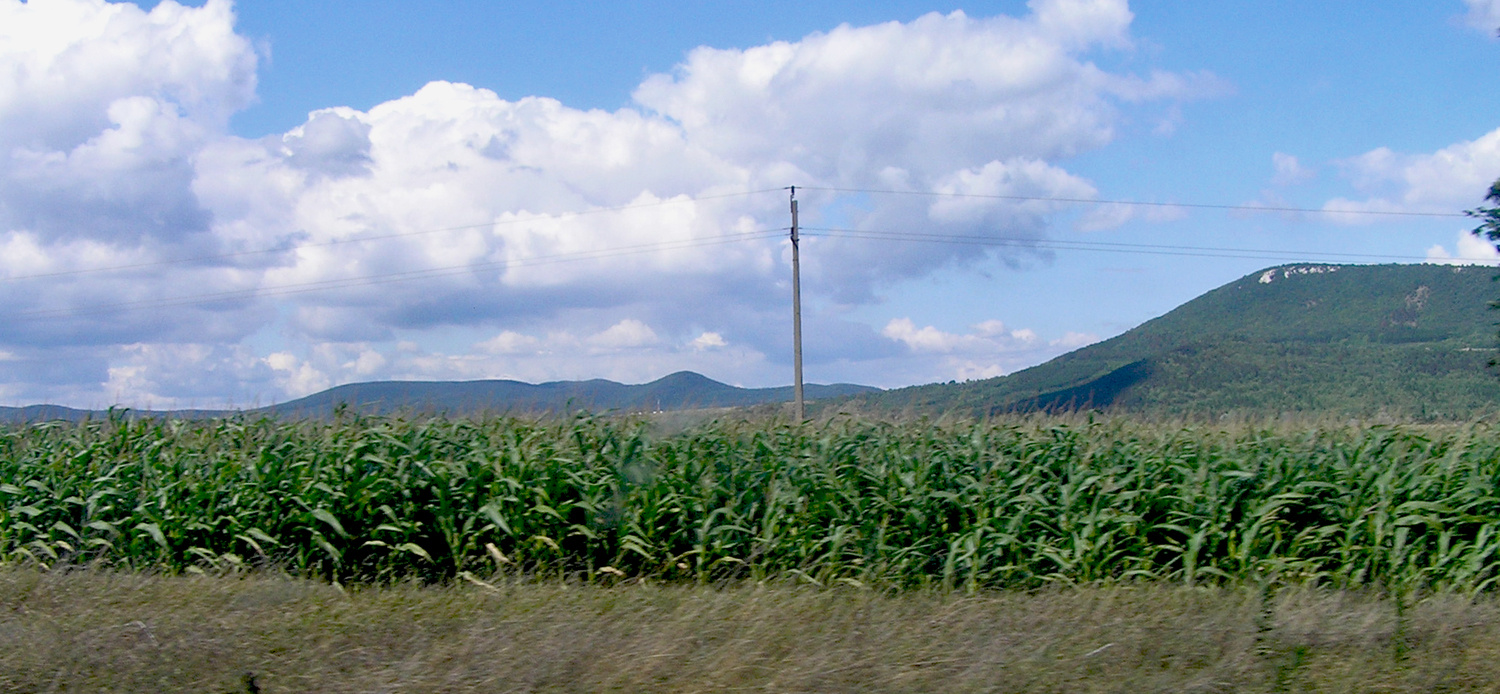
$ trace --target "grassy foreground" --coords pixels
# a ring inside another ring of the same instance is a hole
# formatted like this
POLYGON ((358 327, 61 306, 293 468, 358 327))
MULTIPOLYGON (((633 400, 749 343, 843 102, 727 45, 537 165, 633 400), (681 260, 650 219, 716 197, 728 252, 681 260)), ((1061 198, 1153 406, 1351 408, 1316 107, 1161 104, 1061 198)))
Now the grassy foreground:
POLYGON ((166 576, 104 571, 45 572, 29 569, 0 569, 0 692, 704 692, 711 691, 862 692, 1493 691, 1500 686, 1500 605, 1490 598, 1432 597, 1398 609, 1370 592, 1285 589, 1265 601, 1260 590, 1162 585, 1083 587, 970 595, 922 591, 885 594, 866 590, 742 585, 738 587, 638 584, 609 587, 497 581, 489 588, 462 582, 444 587, 397 584, 341 590, 328 584, 266 575, 243 577, 166 576))

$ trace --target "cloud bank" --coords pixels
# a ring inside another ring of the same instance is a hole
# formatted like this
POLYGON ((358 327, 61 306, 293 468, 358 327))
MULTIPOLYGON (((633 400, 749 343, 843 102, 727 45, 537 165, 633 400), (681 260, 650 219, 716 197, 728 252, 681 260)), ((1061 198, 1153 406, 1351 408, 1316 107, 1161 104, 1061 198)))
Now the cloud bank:
MULTIPOLYGON (((1093 52, 1129 49, 1131 14, 1124 0, 1033 0, 1026 16, 975 18, 961 12, 831 31, 745 49, 696 48, 672 72, 646 77, 629 106, 613 111, 575 109, 543 95, 508 101, 478 86, 438 81, 364 111, 330 104, 288 132, 253 140, 228 134, 228 117, 255 99, 257 57, 225 0, 190 9, 167 0, 151 10, 102 0, 0 1, 0 351, 0 399, 137 406, 269 402, 349 381, 389 378, 653 378, 684 367, 752 385, 785 382, 786 300, 785 185, 802 185, 803 224, 812 227, 1002 236, 1022 242, 1006 249, 848 239, 832 232, 807 239, 804 272, 811 321, 821 329, 808 346, 813 365, 928 354, 928 379, 987 374, 1006 361, 954 361, 961 349, 929 351, 915 327, 875 328, 840 318, 843 308, 873 302, 882 286, 995 257, 1012 263, 1033 255, 1024 242, 1043 239, 1056 204, 983 198, 937 199, 906 195, 838 195, 827 188, 1091 198, 1094 185, 1063 167, 1065 159, 1110 144, 1127 109, 1178 103, 1219 89, 1211 74, 1109 72, 1089 60, 1093 52)), ((1019 338, 979 331, 985 349, 1051 356, 1019 338)))

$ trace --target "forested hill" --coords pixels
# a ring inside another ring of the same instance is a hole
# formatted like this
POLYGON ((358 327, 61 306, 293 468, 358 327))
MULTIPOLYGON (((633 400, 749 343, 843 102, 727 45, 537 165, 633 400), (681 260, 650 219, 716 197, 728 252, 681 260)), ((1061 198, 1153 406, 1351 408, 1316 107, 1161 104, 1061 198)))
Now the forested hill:
MULTIPOLYGON (((282 415, 322 415, 343 404, 361 412, 385 414, 407 411, 455 414, 557 412, 561 411, 636 412, 746 406, 791 400, 793 387, 742 388, 725 384, 693 372, 682 371, 645 384, 629 385, 607 380, 562 381, 533 384, 508 380, 490 380, 459 382, 417 381, 387 381, 344 385, 264 409, 267 413, 282 415)), ((878 392, 872 387, 846 384, 806 385, 805 396, 814 399, 878 392)))
MULTIPOLYGON (((728 385, 693 372, 682 371, 644 384, 629 385, 601 379, 533 384, 510 380, 490 380, 451 382, 429 381, 387 381, 347 384, 276 405, 244 411, 216 410, 149 411, 122 412, 127 416, 202 419, 240 414, 296 417, 323 417, 343 408, 363 414, 440 414, 458 416, 492 414, 530 414, 590 411, 595 413, 642 412, 747 406, 790 401, 793 387, 745 388, 728 385)), ((47 405, 0 407, 0 422, 100 419, 111 415, 107 411, 83 410, 47 405)), ((807 384, 804 394, 811 400, 877 392, 877 388, 848 384, 807 384)))
POLYGON ((1500 404, 1500 379, 1485 365, 1496 353, 1495 323, 1500 313, 1489 310, 1489 302, 1500 295, 1493 268, 1428 265, 1296 265, 1267 268, 1211 291, 1122 335, 1075 351, 1038 366, 998 378, 955 384, 919 386, 858 397, 856 401, 876 409, 933 412, 956 410, 978 413, 1095 408, 1171 415, 1272 414, 1291 412, 1349 415, 1386 414, 1436 419, 1467 418, 1493 413, 1500 404))

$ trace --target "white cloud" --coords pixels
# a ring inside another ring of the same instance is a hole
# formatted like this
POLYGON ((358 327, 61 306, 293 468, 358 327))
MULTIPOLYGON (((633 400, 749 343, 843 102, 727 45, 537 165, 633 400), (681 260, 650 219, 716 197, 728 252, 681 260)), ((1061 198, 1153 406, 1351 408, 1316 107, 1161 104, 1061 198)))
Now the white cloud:
POLYGON ((476 346, 483 352, 493 354, 522 354, 535 352, 541 343, 538 338, 513 331, 504 331, 495 337, 480 343, 476 346))
POLYGON ((378 373, 387 363, 387 359, 380 353, 372 349, 361 350, 358 356, 344 364, 344 368, 358 375, 367 377, 378 373))
POLYGON ((109 400, 90 402, 93 407, 124 401, 136 407, 178 407, 213 408, 267 404, 256 400, 260 396, 273 393, 281 395, 284 387, 317 390, 317 374, 288 354, 272 354, 263 358, 238 345, 181 342, 177 343, 145 343, 117 346, 103 369, 107 375, 104 388, 109 400), (237 393, 247 393, 246 399, 238 401, 232 396, 237 393))
MULTIPOLYGON (((0 347, 18 356, 4 364, 20 392, 98 399, 294 396, 351 379, 609 376, 624 379, 697 366, 736 381, 781 380, 786 251, 783 241, 713 243, 722 237, 785 226, 782 194, 717 197, 729 192, 786 186, 879 187, 985 196, 1094 197, 1094 186, 1058 161, 1109 144, 1126 109, 1147 102, 1175 103, 1223 90, 1212 74, 1110 72, 1089 59, 1092 52, 1130 47, 1131 14, 1124 0, 1033 0, 1028 16, 977 18, 959 12, 828 32, 744 49, 695 48, 673 72, 645 78, 629 106, 612 111, 575 109, 543 96, 506 101, 487 89, 439 81, 363 111, 331 104, 285 134, 252 140, 227 135, 228 117, 254 100, 257 58, 226 0, 191 8, 164 1, 150 11, 102 0, 0 1, 0 277, 0 347), (39 349, 76 349, 77 369, 43 367, 39 349)), ((868 302, 889 283, 996 256, 1008 261, 1040 253, 1026 244, 1044 238, 1055 203, 976 197, 934 200, 888 195, 839 208, 839 223, 876 231, 923 230, 1004 237, 1020 244, 1002 248, 809 237, 804 289, 844 305, 868 302)), ((861 359, 890 348, 867 326, 839 323, 823 359, 861 359)), ((952 343, 949 356, 995 344, 1052 348, 1022 331, 934 337, 912 326, 909 339, 952 343)), ((799 192, 809 226, 831 221, 832 193, 799 192)))
POLYGON ((590 337, 585 341, 594 348, 604 350, 617 350, 638 348, 654 345, 659 341, 659 337, 649 326, 638 320, 632 319, 626 319, 590 337))
POLYGON ((92 137, 104 125, 103 114, 114 101, 151 94, 206 125, 219 124, 254 98, 256 57, 248 41, 234 32, 232 5, 226 0, 210 0, 200 8, 189 8, 166 0, 147 13, 135 5, 94 0, 48 0, 44 2, 0 1, 0 63, 19 68, 0 72, 0 128, 9 141, 62 152, 92 137))
MULTIPOLYGON (((196 153, 221 136, 228 116, 254 99, 256 56, 248 41, 234 33, 232 8, 226 0, 213 0, 196 9, 166 1, 147 12, 133 5, 80 0, 23 3, 0 0, 0 243, 7 251, 0 269, 9 277, 148 263, 167 257, 190 257, 219 251, 221 242, 210 230, 211 215, 191 191, 196 153)), ((144 316, 122 315, 110 305, 159 299, 182 292, 205 294, 254 287, 259 278, 226 267, 188 266, 168 274, 143 271, 61 276, 5 284, 1 311, 11 345, 66 344, 126 345, 160 341, 187 342, 235 341, 248 334, 248 322, 265 318, 258 310, 186 307, 144 316), (94 308, 80 317, 75 312, 86 305, 94 308)), ((100 378, 101 392, 111 388, 107 378, 100 378)))
POLYGON ((1111 230, 1137 220, 1155 223, 1178 221, 1187 218, 1187 209, 1180 206, 1171 204, 1139 204, 1124 201, 1118 202, 1101 203, 1092 207, 1075 221, 1073 226, 1075 230, 1087 232, 1111 230))
POLYGON ((1465 21, 1470 27, 1485 33, 1493 37, 1500 31, 1500 0, 1463 0, 1468 7, 1468 12, 1464 18, 1465 21))
POLYGON ((724 348, 728 346, 727 342, 720 333, 712 332, 703 332, 689 343, 690 347, 695 351, 699 351, 724 348))
POLYGON ((1071 332, 1056 340, 1044 341, 1030 328, 1010 329, 1000 320, 990 320, 971 326, 971 332, 964 334, 945 332, 933 326, 918 327, 910 318, 897 318, 889 321, 882 331, 884 337, 901 343, 917 355, 942 355, 935 366, 939 379, 950 378, 965 380, 994 377, 1007 374, 1016 369, 1036 364, 1081 346, 1097 341, 1098 336, 1071 332))
POLYGON ((1060 209, 1066 204, 1043 200, 1023 200, 999 209, 985 196, 1032 197, 1062 197, 1074 199, 1093 198, 1096 194, 1095 188, 1085 180, 1040 160, 1023 158, 1006 161, 991 161, 980 167, 963 169, 942 177, 933 188, 935 192, 956 196, 972 196, 939 198, 929 204, 929 217, 935 221, 965 224, 1002 222, 996 216, 1002 215, 1012 218, 1027 216, 1035 218, 1060 209))
POLYGON ((334 385, 329 376, 311 364, 300 359, 295 355, 285 352, 278 352, 267 355, 265 362, 276 374, 276 381, 283 392, 292 397, 298 397, 320 391, 334 385))
MULTIPOLYGON (((909 318, 891 319, 881 333, 891 339, 900 341, 914 351, 923 352, 950 352, 966 340, 964 336, 943 332, 932 326, 928 326, 918 329, 909 318)), ((968 340, 975 341, 982 339, 970 336, 968 340)))
POLYGON ((1125 43, 1131 14, 1122 0, 1032 2, 1035 14, 1025 18, 970 18, 963 13, 929 14, 907 24, 894 22, 866 27, 843 26, 793 42, 778 42, 745 50, 697 48, 673 74, 650 76, 635 93, 636 101, 682 124, 689 138, 734 161, 775 162, 785 175, 798 171, 817 181, 865 182, 887 166, 911 170, 923 178, 973 166, 975 153, 1006 152, 1010 157, 1053 158, 1100 146, 1113 138, 1113 111, 1107 98, 1145 99, 1192 96, 1207 88, 1200 77, 1158 72, 1147 79, 1108 73, 1076 56, 1091 46, 1125 43))
POLYGON ((1401 154, 1382 147, 1344 161, 1341 165, 1353 186, 1369 196, 1361 200, 1337 198, 1328 201, 1323 208, 1328 219, 1349 223, 1369 222, 1371 215, 1335 214, 1339 212, 1370 211, 1401 212, 1459 211, 1478 204, 1493 181, 1500 177, 1500 128, 1473 140, 1457 143, 1431 154, 1401 154))
POLYGON ((1429 263, 1456 265, 1469 265, 1473 264, 1492 265, 1500 264, 1500 253, 1493 244, 1465 231, 1458 233, 1455 245, 1455 252, 1451 252, 1443 245, 1437 244, 1427 249, 1426 258, 1429 263))
POLYGON ((1097 334, 1074 332, 1070 331, 1065 333, 1062 337, 1050 342, 1051 345, 1064 348, 1068 350, 1072 350, 1098 342, 1101 338, 1097 334))
POLYGON ((1297 157, 1280 152, 1276 152, 1271 155, 1275 172, 1271 180, 1273 185, 1280 186, 1286 186, 1295 185, 1309 180, 1316 176, 1315 171, 1302 166, 1297 157))
POLYGON ((1003 367, 997 364, 988 364, 965 360, 952 365, 954 369, 956 379, 961 381, 987 379, 1002 376, 1008 373, 1003 367))
POLYGON ((127 240, 151 236, 171 237, 203 230, 207 218, 187 190, 193 153, 226 124, 228 116, 254 99, 256 56, 247 41, 233 32, 233 12, 228 0, 212 0, 200 8, 187 8, 167 0, 148 13, 131 4, 112 4, 97 0, 57 0, 27 3, 0 0, 0 230, 31 229, 54 240, 82 236, 127 240))

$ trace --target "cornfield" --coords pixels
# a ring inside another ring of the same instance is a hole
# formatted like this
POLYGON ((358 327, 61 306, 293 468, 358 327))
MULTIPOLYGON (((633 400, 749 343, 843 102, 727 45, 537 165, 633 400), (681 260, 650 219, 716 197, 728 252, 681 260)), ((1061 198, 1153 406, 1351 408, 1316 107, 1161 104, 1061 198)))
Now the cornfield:
POLYGON ((881 587, 1014 588, 1047 584, 1148 580, 1208 583, 1276 580, 1337 586, 1482 591, 1494 586, 1500 564, 1500 431, 1488 425, 1173 426, 1120 419, 1021 420, 959 423, 890 422, 837 418, 807 426, 768 422, 713 423, 672 434, 655 432, 649 422, 581 417, 572 420, 343 418, 325 422, 236 419, 194 422, 114 418, 76 424, 54 423, 0 428, 0 561, 49 565, 96 564, 173 572, 225 572, 258 565, 336 581, 449 580, 503 571, 595 581, 637 578, 674 581, 788 580, 881 587))

